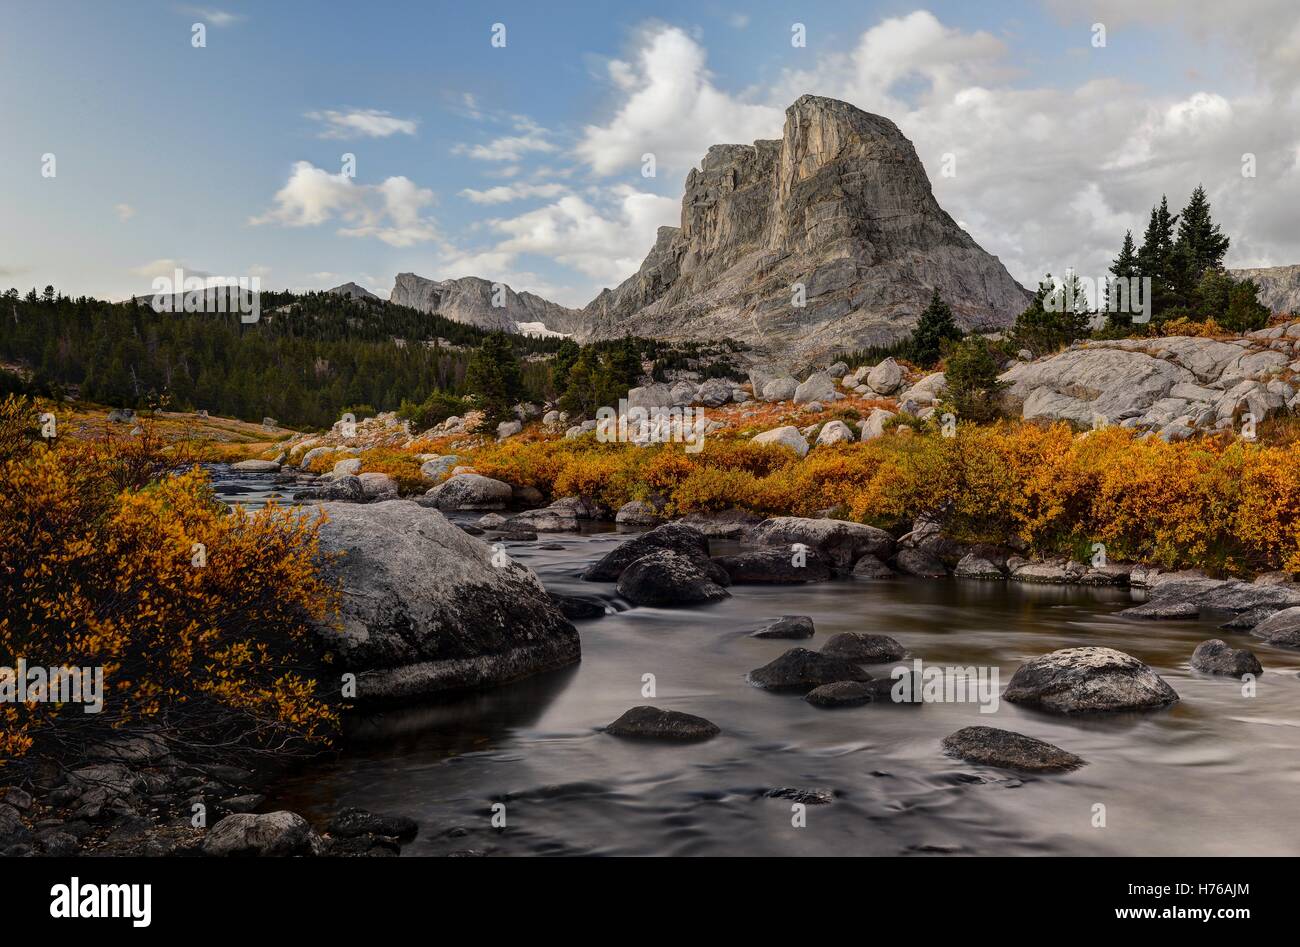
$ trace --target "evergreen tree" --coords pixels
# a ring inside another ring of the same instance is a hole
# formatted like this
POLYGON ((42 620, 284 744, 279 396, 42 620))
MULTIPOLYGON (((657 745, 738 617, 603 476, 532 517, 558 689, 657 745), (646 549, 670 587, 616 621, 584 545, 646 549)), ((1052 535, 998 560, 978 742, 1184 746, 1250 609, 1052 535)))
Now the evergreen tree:
POLYGON ((1179 217, 1169 213, 1167 197, 1163 195, 1160 204, 1152 209, 1142 243, 1137 252, 1139 276, 1151 278, 1152 296, 1152 318, 1156 321, 1163 321, 1171 307, 1177 303, 1177 271, 1174 255, 1174 229, 1179 217))
MULTIPOLYGON (((1117 279, 1126 281, 1133 278, 1140 278, 1140 265, 1131 230, 1126 234, 1119 254, 1109 268, 1109 272, 1117 279)), ((1111 294, 1117 291, 1108 285, 1106 293, 1107 329, 1126 329, 1132 326, 1132 313, 1127 311, 1121 311, 1118 307, 1120 301, 1127 301, 1129 294, 1125 292, 1114 304, 1116 308, 1112 312, 1112 303, 1111 294)))
POLYGON ((1012 340, 1018 348, 1027 349, 1037 357, 1054 351, 1089 334, 1088 300, 1077 276, 1072 273, 1058 286, 1049 273, 1039 286, 1031 303, 1017 319, 1011 333, 1012 340))
POLYGON ((513 406, 523 395, 519 363, 510 338, 503 332, 494 332, 487 337, 471 358, 466 373, 466 385, 472 395, 476 396, 488 422, 492 424, 513 418, 513 406))
POLYGON ((936 288, 927 307, 922 313, 910 339, 910 358, 922 367, 932 367, 938 362, 941 355, 944 342, 960 339, 963 334, 956 324, 951 310, 947 303, 942 300, 936 288))
POLYGON ((1000 361, 988 340, 980 336, 974 336, 956 343, 950 351, 945 371, 949 399, 958 418, 966 421, 983 422, 993 420, 998 414, 998 395, 1008 384, 999 380, 1000 361))
POLYGON ((1268 324, 1270 317, 1270 309, 1257 301, 1257 286, 1253 280, 1247 279, 1235 283, 1230 290, 1228 307, 1221 321, 1226 328, 1238 332, 1247 332, 1263 328, 1268 324))
POLYGON ((1177 291, 1185 303, 1190 303, 1197 287, 1207 270, 1220 268, 1230 242, 1212 218, 1209 203, 1203 187, 1198 184, 1179 218, 1178 233, 1173 246, 1173 265, 1177 291))

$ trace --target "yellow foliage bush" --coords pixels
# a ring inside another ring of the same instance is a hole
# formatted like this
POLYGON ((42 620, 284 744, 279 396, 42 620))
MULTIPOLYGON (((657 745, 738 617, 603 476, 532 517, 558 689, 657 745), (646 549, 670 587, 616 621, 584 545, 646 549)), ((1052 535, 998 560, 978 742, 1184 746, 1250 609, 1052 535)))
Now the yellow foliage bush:
POLYGON ((337 607, 338 593, 321 578, 317 562, 319 518, 273 506, 252 513, 218 503, 201 469, 171 473, 171 460, 149 453, 150 438, 142 436, 48 446, 37 442, 0 463, 0 667, 14 668, 21 657, 28 667, 103 668, 104 706, 99 714, 85 714, 82 706, 33 703, 6 706, 0 714, 0 757, 15 758, 37 743, 68 750, 105 729, 145 723, 166 739, 273 748, 327 740, 337 727, 337 713, 310 674, 316 662, 309 623, 328 619, 337 607))
POLYGON ((1017 538, 1038 553, 1080 554, 1097 542, 1105 543, 1111 558, 1240 573, 1272 568, 1300 571, 1300 445, 1224 444, 1211 438, 1171 443, 1115 427, 1080 435, 1065 424, 1002 423, 992 426, 963 425, 953 437, 888 435, 867 442, 817 447, 801 460, 789 449, 721 436, 708 438, 702 451, 692 454, 675 444, 644 447, 597 443, 591 439, 494 445, 472 454, 472 462, 484 475, 537 487, 552 497, 574 494, 592 497, 612 507, 654 492, 673 514, 740 508, 767 515, 805 515, 840 506, 851 519, 897 529, 925 515, 943 522, 947 534, 962 541, 1004 543, 1017 538))
POLYGON ((363 452, 361 456, 361 472, 375 472, 387 474, 396 481, 400 492, 404 494, 418 492, 428 487, 420 473, 421 462, 413 454, 386 448, 373 448, 363 452))

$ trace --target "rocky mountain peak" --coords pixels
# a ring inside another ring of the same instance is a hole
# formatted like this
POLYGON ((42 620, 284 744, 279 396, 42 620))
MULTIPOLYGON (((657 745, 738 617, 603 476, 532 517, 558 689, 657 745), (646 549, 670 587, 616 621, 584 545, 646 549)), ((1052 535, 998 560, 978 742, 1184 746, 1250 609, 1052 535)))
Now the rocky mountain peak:
POLYGON ((966 328, 991 329, 1008 326, 1027 303, 1028 293, 939 206, 915 149, 893 122, 834 99, 805 94, 787 109, 782 139, 712 146, 685 182, 680 228, 662 228, 639 271, 618 287, 601 293, 583 312, 593 337, 612 337, 628 333, 668 339, 739 338, 771 358, 793 364, 898 338, 908 333, 937 287, 966 328))

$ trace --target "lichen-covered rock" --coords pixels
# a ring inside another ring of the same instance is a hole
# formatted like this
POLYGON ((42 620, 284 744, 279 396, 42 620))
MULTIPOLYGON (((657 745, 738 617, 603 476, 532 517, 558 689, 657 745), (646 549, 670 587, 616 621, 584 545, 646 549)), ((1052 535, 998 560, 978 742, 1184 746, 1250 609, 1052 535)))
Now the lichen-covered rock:
POLYGON ((509 484, 473 473, 460 473, 431 488, 425 495, 423 503, 445 511, 468 510, 503 510, 513 497, 513 491, 509 484))
POLYGON ((629 710, 605 728, 606 733, 616 736, 641 739, 653 739, 678 742, 691 742, 709 739, 720 734, 720 728, 707 719, 691 714, 648 706, 639 706, 629 710))
POLYGON ((780 619, 770 623, 751 633, 751 637, 758 638, 799 639, 813 637, 815 630, 813 620, 807 616, 785 616, 780 619))
POLYGON ((707 537, 697 528, 685 524, 669 522, 657 527, 624 542, 582 573, 581 578, 587 581, 604 582, 615 582, 632 562, 656 549, 667 549, 687 556, 709 558, 709 543, 707 537))
POLYGON ((809 449, 808 443, 797 427, 791 425, 787 425, 758 434, 751 438, 752 442, 762 444, 770 444, 787 447, 794 451, 798 456, 802 457, 806 455, 809 449))
POLYGON ((791 546, 795 544, 802 544, 821 553, 838 569, 848 572, 863 555, 871 554, 881 559, 888 559, 894 551, 894 539, 888 532, 872 526, 841 520, 794 517, 775 517, 761 522, 752 532, 753 541, 759 544, 791 546))
POLYGON ((750 672, 747 679, 751 685, 768 690, 800 690, 805 691, 827 684, 845 681, 865 682, 871 680, 870 676, 853 662, 801 648, 792 648, 771 662, 750 672))
POLYGON ((700 557, 685 555, 666 549, 654 549, 634 560, 619 576, 616 588, 620 594, 635 604, 650 606, 673 606, 706 603, 729 597, 729 593, 716 580, 716 574, 709 569, 709 561, 700 557))
POLYGON ((1086 764, 1086 760, 1043 741, 1014 732, 985 726, 965 727, 943 739, 942 744, 946 753, 970 762, 1033 773, 1067 772, 1086 764))
POLYGON ((1193 669, 1206 673, 1224 675, 1240 678, 1247 674, 1258 675, 1262 673, 1262 667, 1257 657, 1248 649, 1233 649, 1220 639, 1212 639, 1201 643, 1196 647, 1189 663, 1193 669))
POLYGON ((849 632, 833 635, 821 648, 821 653, 861 664, 880 664, 903 659, 907 653, 900 643, 892 637, 885 635, 849 632))
POLYGON ((1009 701, 1061 714, 1119 711, 1159 708, 1176 702, 1179 698, 1173 688, 1143 662, 1123 652, 1103 647, 1080 647, 1055 651, 1026 662, 1016 671, 1002 697, 1009 701))
POLYGON ((772 584, 796 584, 826 581, 832 577, 832 571, 826 559, 814 550, 798 553, 776 549, 743 552, 733 555, 716 557, 713 561, 726 572, 732 584, 739 585, 772 584))
POLYGON ((1264 639, 1267 643, 1287 647, 1300 648, 1300 606, 1293 606, 1276 612, 1255 625, 1251 630, 1251 635, 1264 639))
POLYGON ((263 814, 240 813, 226 816, 211 827, 203 841, 202 850, 205 855, 219 857, 245 856, 274 857, 323 855, 325 851, 324 843, 302 816, 287 810, 263 814))

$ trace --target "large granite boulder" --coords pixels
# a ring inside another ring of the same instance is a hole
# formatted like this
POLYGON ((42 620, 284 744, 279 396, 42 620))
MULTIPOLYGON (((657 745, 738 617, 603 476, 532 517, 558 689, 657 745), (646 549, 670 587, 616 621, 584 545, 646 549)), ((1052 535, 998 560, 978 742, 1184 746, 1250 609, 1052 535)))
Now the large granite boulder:
POLYGON ((1139 710, 1163 707, 1178 701, 1178 694, 1147 665, 1128 654, 1105 647, 1079 647, 1054 651, 1023 664, 1014 674, 1003 695, 1010 702, 1062 714, 1139 710))
POLYGON ((330 503, 322 505, 329 518, 319 532, 325 575, 344 589, 339 626, 327 620, 315 629, 324 646, 334 654, 331 671, 356 674, 357 701, 410 701, 442 692, 501 684, 573 663, 581 657, 578 637, 533 573, 447 521, 441 513, 411 501, 391 500, 360 506, 330 503))
POLYGON ((709 555, 709 543, 705 534, 695 527, 671 521, 626 541, 608 553, 582 573, 581 578, 587 581, 615 582, 633 562, 655 550, 666 549, 691 558, 700 557, 707 559, 709 555))

